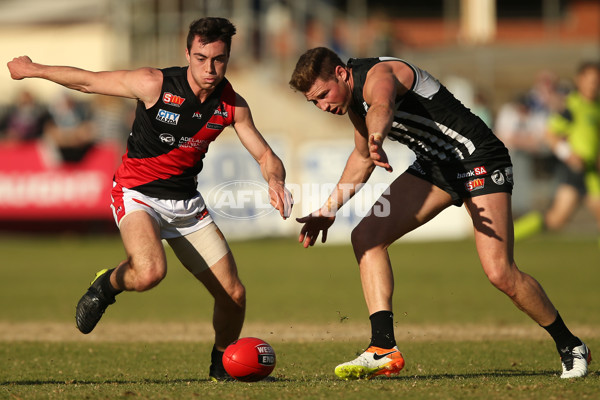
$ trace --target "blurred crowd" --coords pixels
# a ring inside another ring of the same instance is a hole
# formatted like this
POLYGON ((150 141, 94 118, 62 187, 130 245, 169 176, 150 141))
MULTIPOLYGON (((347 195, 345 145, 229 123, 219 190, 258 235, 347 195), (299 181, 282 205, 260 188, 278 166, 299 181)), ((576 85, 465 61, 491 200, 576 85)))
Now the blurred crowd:
POLYGON ((553 178, 559 161, 554 155, 550 146, 547 129, 549 117, 554 113, 560 113, 564 108, 566 97, 570 91, 574 90, 573 84, 569 81, 562 81, 550 70, 539 71, 531 87, 515 95, 513 99, 500 107, 495 115, 493 126, 494 132, 505 144, 510 151, 513 162, 517 189, 515 193, 513 207, 516 214, 520 214, 533 207, 543 207, 547 206, 555 182, 553 178), (531 189, 537 186, 537 191, 531 189))
POLYGON ((25 89, 19 93, 11 104, 0 108, 0 145, 7 145, 30 141, 39 141, 55 154, 58 161, 63 162, 76 163, 82 160, 86 153, 94 146, 104 142, 110 142, 124 149, 126 141, 133 119, 134 105, 121 99, 105 96, 93 96, 92 101, 83 101, 75 97, 65 90, 49 101, 45 102, 40 101, 35 94, 25 89))

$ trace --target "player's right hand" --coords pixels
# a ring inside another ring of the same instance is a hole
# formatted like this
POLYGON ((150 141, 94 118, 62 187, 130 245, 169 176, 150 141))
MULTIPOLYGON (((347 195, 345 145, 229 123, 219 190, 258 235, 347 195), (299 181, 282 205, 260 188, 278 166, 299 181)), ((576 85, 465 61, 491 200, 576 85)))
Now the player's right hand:
POLYGON ((20 80, 28 77, 27 71, 31 66, 33 64, 31 59, 27 56, 21 56, 15 58, 11 61, 6 64, 10 72, 12 79, 16 80, 20 80))
POLYGON ((304 248, 308 248, 310 246, 314 246, 319 235, 319 233, 322 233, 322 243, 325 243, 327 238, 327 232, 329 228, 335 221, 335 215, 325 215, 319 210, 318 210, 305 217, 295 219, 298 222, 304 224, 299 235, 299 242, 303 244, 304 248))
POLYGON ((387 155, 383 149, 382 143, 383 139, 382 135, 378 133, 369 135, 368 141, 370 158, 376 166, 383 168, 389 172, 393 172, 393 169, 389 163, 387 155))

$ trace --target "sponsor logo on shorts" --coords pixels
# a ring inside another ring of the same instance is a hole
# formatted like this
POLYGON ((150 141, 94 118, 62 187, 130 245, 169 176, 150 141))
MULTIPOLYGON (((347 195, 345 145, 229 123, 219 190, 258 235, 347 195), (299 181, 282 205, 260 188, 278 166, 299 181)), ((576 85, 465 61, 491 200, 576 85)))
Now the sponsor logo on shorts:
POLYGON ((497 185, 503 185, 505 182, 505 178, 503 174, 500 170, 496 170, 492 173, 491 177, 492 181, 497 185))
POLYGON ((208 209, 204 208, 203 210, 198 213, 195 217, 198 221, 201 221, 209 215, 209 213, 208 209))
POLYGON ((506 180, 511 184, 513 184, 513 168, 511 167, 506 167, 505 170, 506 180))
POLYGON ((159 136, 159 138, 161 142, 172 146, 175 142, 175 140, 174 136, 168 133, 161 133, 159 136))
POLYGON ((224 126, 220 124, 212 123, 207 123, 207 125, 206 125, 208 129, 216 130, 220 130, 224 129, 224 126))
POLYGON ((157 120, 171 125, 177 125, 180 117, 180 114, 175 113, 161 109, 160 109, 156 117, 157 120))
POLYGON ((417 172, 422 175, 426 175, 425 171, 424 171, 419 163, 415 161, 412 165, 409 166, 409 169, 413 170, 417 172))
POLYGON ((465 183, 466 189, 471 192, 477 190, 483 189, 485 184, 485 178, 478 178, 469 181, 465 183))
POLYGON ((462 179, 487 174, 487 172, 484 166, 479 166, 481 167, 476 167, 466 172, 457 174, 457 179, 462 179))
POLYGON ((162 99, 163 103, 174 106, 179 107, 182 105, 185 100, 186 99, 168 92, 164 92, 162 99))

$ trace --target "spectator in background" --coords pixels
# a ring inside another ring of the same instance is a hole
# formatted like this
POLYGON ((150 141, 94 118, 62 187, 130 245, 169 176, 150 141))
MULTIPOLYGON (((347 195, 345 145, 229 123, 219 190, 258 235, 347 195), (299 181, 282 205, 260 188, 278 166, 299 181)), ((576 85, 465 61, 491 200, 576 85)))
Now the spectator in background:
POLYGON ((551 115, 548 124, 548 141, 556 157, 561 160, 559 173, 560 182, 550 209, 545 213, 534 211, 515 222, 515 240, 522 239, 545 230, 555 231, 561 229, 569 220, 583 198, 596 219, 600 230, 600 98, 600 64, 587 62, 579 66, 575 79, 575 90, 568 95, 564 109, 551 115))
POLYGON ((67 92, 62 92, 49 106, 50 119, 46 125, 45 135, 51 145, 56 147, 61 160, 65 162, 77 162, 81 161, 90 149, 94 146, 95 140, 95 131, 94 126, 91 121, 91 113, 89 107, 85 103, 76 101, 74 97, 67 92))
POLYGON ((112 96, 94 96, 92 103, 91 122, 94 128, 95 139, 97 143, 111 143, 117 146, 121 152, 125 150, 127 141, 135 115, 135 107, 132 107, 131 103, 124 100, 124 99, 112 96))
POLYGON ((555 185, 555 172, 557 161, 546 142, 546 124, 551 113, 560 109, 565 100, 566 88, 559 81, 555 74, 547 70, 542 70, 537 75, 531 88, 514 100, 502 106, 497 115, 495 126, 495 132, 509 148, 515 169, 515 182, 521 185, 522 190, 518 190, 513 198, 513 209, 517 215, 524 213, 536 207, 545 207, 555 185))
POLYGON ((481 119, 489 128, 493 128, 493 119, 492 112, 489 106, 489 102, 487 97, 482 90, 476 90, 473 96, 473 103, 471 107, 471 111, 481 119))
POLYGON ((568 91, 564 86, 560 84, 558 77, 552 71, 546 70, 542 70, 537 75, 534 84, 526 95, 527 102, 532 112, 546 114, 547 117, 550 113, 560 111, 564 106, 564 97, 568 91))
POLYGON ((548 148, 545 138, 545 134, 547 118, 546 113, 535 112, 530 103, 526 95, 521 95, 515 100, 504 104, 500 109, 497 115, 495 123, 495 131, 497 135, 511 151, 515 151, 535 154, 547 152, 548 148))
POLYGON ((16 102, 8 107, 0 118, 0 137, 3 141, 10 142, 16 142, 32 140, 40 138, 43 132, 44 125, 48 118, 48 112, 46 107, 39 103, 31 92, 24 90, 17 95, 16 102))

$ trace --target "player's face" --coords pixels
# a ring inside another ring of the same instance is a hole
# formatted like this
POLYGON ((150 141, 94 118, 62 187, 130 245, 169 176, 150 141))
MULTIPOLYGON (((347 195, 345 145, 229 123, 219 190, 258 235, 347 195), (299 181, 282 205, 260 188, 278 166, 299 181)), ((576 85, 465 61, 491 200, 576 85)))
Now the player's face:
POLYGON ((203 90, 213 90, 223 79, 225 75, 229 58, 227 45, 223 41, 218 41, 206 44, 202 44, 199 36, 196 36, 189 51, 186 49, 186 55, 189 65, 189 70, 196 85, 203 90))
POLYGON ((580 93, 587 99, 592 100, 597 99, 599 94, 600 88, 600 69, 590 67, 581 72, 576 81, 577 87, 580 93))
POLYGON ((332 79, 327 81, 318 78, 309 90, 305 94, 306 99, 323 111, 338 115, 343 115, 347 113, 351 97, 351 93, 349 88, 343 80, 338 78, 337 80, 332 79))

